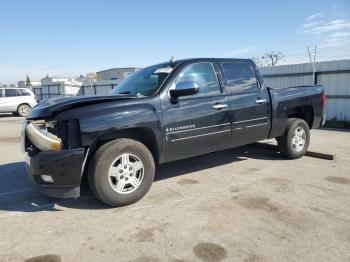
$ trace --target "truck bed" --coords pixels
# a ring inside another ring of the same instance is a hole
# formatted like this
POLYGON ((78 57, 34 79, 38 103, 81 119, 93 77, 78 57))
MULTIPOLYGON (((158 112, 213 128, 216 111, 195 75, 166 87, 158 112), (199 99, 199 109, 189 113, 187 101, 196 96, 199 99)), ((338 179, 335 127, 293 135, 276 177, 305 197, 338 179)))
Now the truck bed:
POLYGON ((318 127, 321 123, 322 119, 322 96, 324 91, 323 86, 319 85, 313 85, 311 86, 299 86, 284 88, 279 88, 275 89, 269 88, 270 98, 271 96, 272 114, 272 124, 270 134, 270 138, 276 137, 282 135, 284 131, 286 126, 286 122, 289 116, 293 115, 297 116, 301 114, 313 114, 314 120, 308 123, 310 128, 314 128, 318 127))

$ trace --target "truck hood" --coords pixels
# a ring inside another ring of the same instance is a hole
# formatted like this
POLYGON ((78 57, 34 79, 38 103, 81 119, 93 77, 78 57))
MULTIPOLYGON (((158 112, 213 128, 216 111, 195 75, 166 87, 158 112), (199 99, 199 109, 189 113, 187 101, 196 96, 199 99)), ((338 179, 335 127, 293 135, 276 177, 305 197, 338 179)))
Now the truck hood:
POLYGON ((39 103, 32 109, 30 113, 27 117, 28 120, 35 119, 50 118, 56 113, 70 109, 93 104, 120 100, 136 98, 136 96, 132 95, 121 95, 116 95, 94 96, 84 96, 64 97, 60 97, 44 100, 39 103))

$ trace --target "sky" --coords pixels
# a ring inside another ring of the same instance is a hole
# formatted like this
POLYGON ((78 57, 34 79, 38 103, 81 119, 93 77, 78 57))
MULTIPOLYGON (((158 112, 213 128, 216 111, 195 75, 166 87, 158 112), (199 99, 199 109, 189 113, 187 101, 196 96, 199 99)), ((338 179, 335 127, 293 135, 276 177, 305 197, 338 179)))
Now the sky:
POLYGON ((299 63, 308 61, 307 46, 317 46, 316 61, 350 58, 350 0, 316 0, 272 1, 188 0, 164 1, 148 0, 108 1, 104 0, 94 1, 79 1, 3 0, 0 4, 0 83, 7 84, 25 79, 28 74, 32 80, 39 80, 47 74, 56 76, 85 74, 115 67, 141 67, 169 60, 174 55, 177 59, 195 57, 230 57, 243 58, 260 57, 270 51, 281 52, 284 56, 282 63, 299 63))

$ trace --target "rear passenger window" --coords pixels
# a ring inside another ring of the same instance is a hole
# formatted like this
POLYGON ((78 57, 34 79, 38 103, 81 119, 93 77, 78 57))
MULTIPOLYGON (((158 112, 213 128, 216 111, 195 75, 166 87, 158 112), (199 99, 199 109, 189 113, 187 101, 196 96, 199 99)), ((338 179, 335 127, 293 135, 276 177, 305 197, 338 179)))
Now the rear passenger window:
POLYGON ((5 89, 5 97, 11 97, 20 96, 20 94, 18 90, 16 89, 5 89))
POLYGON ((20 89, 20 92, 22 96, 31 96, 31 93, 24 89, 20 89))
POLYGON ((222 67, 224 75, 226 82, 226 88, 228 92, 253 91, 257 91, 257 81, 254 73, 251 67, 247 64, 243 62, 238 62, 236 63, 222 63, 222 67))
POLYGON ((203 94, 205 95, 216 94, 220 92, 220 88, 216 74, 212 64, 210 63, 196 63, 186 67, 179 75, 174 83, 178 84, 182 82, 191 82, 195 83, 199 86, 199 90, 198 94, 202 95, 203 94))

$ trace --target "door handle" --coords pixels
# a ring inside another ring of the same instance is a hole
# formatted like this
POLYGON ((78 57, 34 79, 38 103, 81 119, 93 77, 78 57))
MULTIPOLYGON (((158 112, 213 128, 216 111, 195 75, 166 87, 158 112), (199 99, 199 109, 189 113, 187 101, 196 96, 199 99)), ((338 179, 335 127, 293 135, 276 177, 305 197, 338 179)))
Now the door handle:
POLYGON ((227 108, 227 104, 215 104, 212 108, 216 110, 220 110, 224 108, 227 108))
POLYGON ((266 99, 259 98, 255 101, 257 104, 261 104, 266 102, 266 99))

